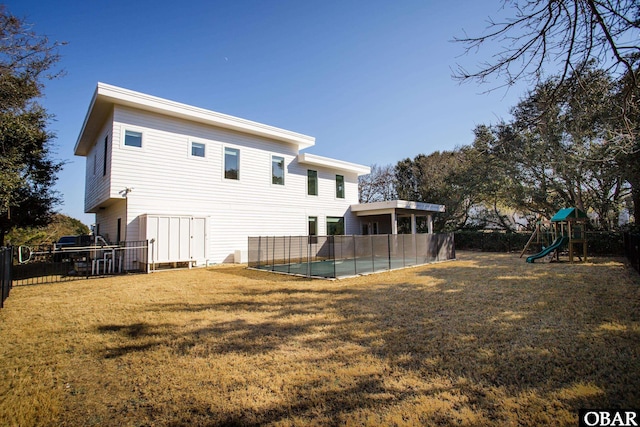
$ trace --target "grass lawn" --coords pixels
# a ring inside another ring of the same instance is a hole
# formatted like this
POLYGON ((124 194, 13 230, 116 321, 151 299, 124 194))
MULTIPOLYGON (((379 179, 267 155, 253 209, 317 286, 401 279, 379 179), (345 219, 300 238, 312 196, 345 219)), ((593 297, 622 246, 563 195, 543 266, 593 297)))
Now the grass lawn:
POLYGON ((613 408, 640 409, 640 277, 620 259, 595 258, 586 264, 527 264, 516 255, 459 252, 457 261, 335 281, 310 280, 228 266, 14 288, 0 313, 0 426, 43 426, 377 425, 427 425, 500 426, 577 425, 578 408, 613 408))

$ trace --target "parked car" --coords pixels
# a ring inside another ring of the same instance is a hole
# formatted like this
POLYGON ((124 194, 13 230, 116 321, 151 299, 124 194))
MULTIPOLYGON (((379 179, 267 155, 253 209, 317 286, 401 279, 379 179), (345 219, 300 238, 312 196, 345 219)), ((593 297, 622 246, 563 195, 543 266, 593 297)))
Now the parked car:
POLYGON ((54 245, 54 262, 60 262, 66 260, 71 260, 75 261, 79 259, 87 259, 88 251, 81 249, 91 246, 104 246, 108 244, 101 236, 87 235, 76 235, 74 236, 62 236, 54 245))

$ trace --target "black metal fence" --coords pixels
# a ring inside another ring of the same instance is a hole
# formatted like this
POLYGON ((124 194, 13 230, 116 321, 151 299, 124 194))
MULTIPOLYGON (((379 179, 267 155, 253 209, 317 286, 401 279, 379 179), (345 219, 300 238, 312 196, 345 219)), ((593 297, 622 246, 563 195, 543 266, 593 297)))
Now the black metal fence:
POLYGON ((0 300, 0 308, 4 308, 4 302, 9 295, 10 290, 12 286, 12 251, 11 247, 4 248, 0 248, 0 293, 1 291, 0 300))
POLYGON ((523 233, 507 233, 496 231, 487 232, 481 231, 455 231, 456 247, 460 250, 477 250, 489 252, 506 252, 521 251, 524 247, 531 236, 531 232, 523 233))
POLYGON ((148 271, 148 241, 128 241, 115 245, 95 245, 82 247, 64 248, 57 248, 53 245, 43 245, 35 247, 22 246, 13 248, 13 254, 12 281, 14 286, 61 282, 91 277, 148 271))
MULTIPOLYGON (((521 232, 509 233, 497 231, 465 231, 455 231, 456 248, 460 250, 479 250, 485 252, 520 252, 526 245, 531 236, 531 232, 521 232)), ((612 255, 621 256, 624 252, 622 232, 615 232, 590 231, 585 233, 588 244, 588 252, 591 256, 604 255, 612 255)), ((553 237, 549 237, 540 244, 534 242, 529 247, 529 252, 534 253, 539 252, 543 246, 549 246, 553 240, 553 237)))
POLYGON ((640 234, 624 233, 623 238, 625 255, 629 261, 632 266, 640 273, 640 234))
POLYGON ((311 277, 335 278, 393 269, 439 261, 455 259, 454 236, 450 234, 420 234, 374 235, 359 236, 351 235, 323 236, 284 236, 248 237, 248 267, 311 277))

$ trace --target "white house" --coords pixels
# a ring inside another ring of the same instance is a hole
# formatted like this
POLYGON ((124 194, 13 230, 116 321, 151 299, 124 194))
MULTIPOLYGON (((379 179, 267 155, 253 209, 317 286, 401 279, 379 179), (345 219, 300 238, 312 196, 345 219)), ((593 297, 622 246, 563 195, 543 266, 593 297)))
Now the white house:
MULTIPOLYGON (((113 242, 144 240, 154 240, 153 262, 188 262, 193 265, 234 261, 237 251, 246 251, 248 236, 327 234, 360 234, 364 228, 360 218, 367 213, 367 206, 358 205, 358 176, 370 173, 370 167, 300 152, 315 145, 314 137, 105 84, 98 83, 75 147, 75 155, 86 157, 85 211, 96 215, 96 232, 113 242)), ((372 207, 371 213, 377 215, 388 213, 389 206, 372 207)), ((435 212, 445 210, 441 205, 412 207, 435 212)), ((388 217, 392 225, 396 223, 395 209, 388 217)))

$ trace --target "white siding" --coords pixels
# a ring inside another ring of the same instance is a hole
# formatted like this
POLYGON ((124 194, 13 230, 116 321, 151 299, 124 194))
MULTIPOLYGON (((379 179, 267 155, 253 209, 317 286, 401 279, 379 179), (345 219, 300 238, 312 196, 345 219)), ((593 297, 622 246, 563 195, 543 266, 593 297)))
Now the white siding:
POLYGON ((96 212, 99 205, 107 200, 110 194, 111 168, 112 134, 112 119, 110 118, 103 127, 86 158, 85 187, 85 212, 96 212), (105 141, 107 137, 107 162, 106 175, 103 175, 103 169, 105 157, 105 151, 104 147, 105 141))
POLYGON ((121 240, 137 240, 137 235, 133 236, 125 236, 126 204, 124 199, 120 198, 119 200, 115 201, 109 206, 103 209, 99 209, 96 214, 96 225, 99 225, 99 234, 111 242, 116 243, 118 233, 117 226, 117 221, 119 217, 121 220, 121 240))
MULTIPOLYGON (((126 188, 134 189, 128 194, 127 240, 134 240, 141 234, 141 216, 147 214, 204 217, 208 218, 208 259, 213 262, 232 262, 235 250, 246 250, 248 236, 271 235, 307 235, 307 217, 316 216, 319 221, 319 234, 326 234, 326 216, 345 217, 345 230, 348 234, 360 232, 358 220, 349 210, 349 205, 358 202, 356 174, 321 168, 317 168, 319 180, 319 196, 307 196, 307 165, 297 164, 297 146, 259 137, 124 107, 115 106, 112 126, 109 198, 119 202, 114 206, 124 206, 120 192, 126 188), (240 179, 236 181, 224 179, 224 146, 240 149, 240 179), (273 185, 271 179, 271 158, 274 154, 285 158, 285 185, 273 185), (142 148, 124 146, 123 136, 126 129, 143 133, 142 148), (335 174, 345 176, 345 199, 335 198, 335 174), (205 158, 190 157, 190 145, 192 141, 206 144, 205 158)), ((102 230, 109 230, 110 238, 113 232, 102 221, 115 221, 116 215, 111 213, 113 207, 108 207, 100 216, 102 230)), ((91 170, 92 155, 88 155, 87 171, 91 170)))

